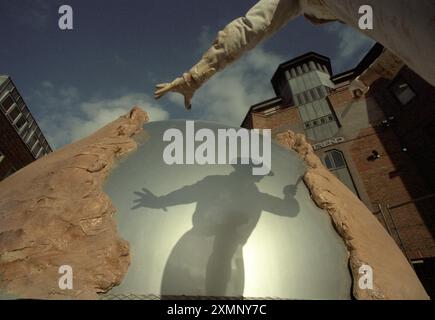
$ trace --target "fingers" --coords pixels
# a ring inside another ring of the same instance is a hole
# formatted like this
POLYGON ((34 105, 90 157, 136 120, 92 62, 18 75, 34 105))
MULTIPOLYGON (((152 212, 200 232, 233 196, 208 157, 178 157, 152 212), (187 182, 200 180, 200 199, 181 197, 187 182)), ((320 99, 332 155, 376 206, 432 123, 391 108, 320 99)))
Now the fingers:
POLYGON ((190 110, 191 108, 191 99, 192 97, 187 96, 189 95, 184 95, 184 102, 185 108, 186 110, 190 110))
MULTIPOLYGON (((143 193, 135 191, 136 192, 132 192, 139 197, 142 197, 146 194, 144 193, 143 193)), ((137 200, 140 201, 140 200, 141 199, 137 200)))
POLYGON ((155 99, 159 99, 160 98, 165 94, 171 90, 172 90, 173 86, 169 83, 162 83, 156 85, 156 90, 154 94, 155 99))
POLYGON ((142 190, 144 195, 148 194, 153 195, 152 192, 147 189, 148 188, 143 187, 142 190))
POLYGON ((183 76, 176 79, 171 83, 161 83, 156 85, 156 90, 154 94, 155 99, 159 99, 169 91, 180 93, 184 96, 184 103, 186 111, 191 109, 191 98, 192 100, 194 90, 193 85, 193 79, 189 73, 185 73, 183 76))

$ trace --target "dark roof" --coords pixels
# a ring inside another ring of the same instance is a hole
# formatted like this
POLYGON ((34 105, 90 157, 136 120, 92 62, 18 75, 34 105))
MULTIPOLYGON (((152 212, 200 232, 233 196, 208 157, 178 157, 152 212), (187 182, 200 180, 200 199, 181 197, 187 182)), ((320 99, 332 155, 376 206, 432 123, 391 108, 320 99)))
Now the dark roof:
POLYGON ((328 69, 328 70, 332 76, 332 71, 331 62, 329 58, 314 52, 310 52, 294 58, 285 62, 280 64, 272 77, 271 81, 274 88, 277 81, 279 77, 281 77, 282 73, 292 67, 301 65, 305 62, 310 61, 315 61, 324 64, 328 69))

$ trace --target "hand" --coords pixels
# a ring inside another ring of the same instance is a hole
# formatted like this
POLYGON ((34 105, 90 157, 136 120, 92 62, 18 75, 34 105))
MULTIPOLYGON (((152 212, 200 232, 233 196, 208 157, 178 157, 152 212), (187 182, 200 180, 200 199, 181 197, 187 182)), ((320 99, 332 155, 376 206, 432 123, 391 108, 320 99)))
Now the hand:
POLYGON ((295 185, 288 185, 283 188, 283 191, 285 198, 294 198, 297 192, 297 184, 295 185))
POLYGON ((370 87, 366 85, 363 81, 362 82, 358 76, 357 78, 352 81, 350 85, 349 89, 353 94, 356 98, 359 98, 367 94, 367 93, 370 89, 370 87))
POLYGON ((156 85, 156 90, 154 95, 155 99, 158 99, 168 92, 174 92, 182 94, 184 97, 184 103, 187 110, 191 110, 191 100, 195 92, 199 87, 195 82, 190 73, 184 73, 182 77, 177 78, 170 83, 163 83, 156 85))
POLYGON ((134 200, 135 205, 130 209, 134 210, 137 209, 141 207, 156 208, 160 208, 167 212, 167 208, 165 207, 161 207, 159 203, 158 202, 158 197, 153 194, 152 192, 145 188, 141 188, 143 192, 135 192, 133 193, 140 197, 139 198, 134 200))

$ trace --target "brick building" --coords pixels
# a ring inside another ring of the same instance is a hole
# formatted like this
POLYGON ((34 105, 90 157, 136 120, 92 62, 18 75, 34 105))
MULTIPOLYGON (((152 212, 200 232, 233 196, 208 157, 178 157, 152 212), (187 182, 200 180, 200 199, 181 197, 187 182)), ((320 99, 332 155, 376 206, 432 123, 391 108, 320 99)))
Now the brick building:
POLYGON ((376 44, 355 68, 341 74, 333 75, 329 58, 311 52, 279 65, 271 81, 277 97, 252 106, 241 125, 246 128, 270 128, 273 135, 288 129, 305 134, 326 166, 365 203, 399 245, 412 264, 429 294, 435 298, 435 108, 435 89, 405 66, 393 81, 381 79, 374 84, 366 97, 356 99, 348 89, 350 82, 369 66, 382 52, 382 46, 376 44))
POLYGON ((0 75, 0 181, 35 160, 52 151, 49 145, 21 96, 10 77, 6 76, 0 75))

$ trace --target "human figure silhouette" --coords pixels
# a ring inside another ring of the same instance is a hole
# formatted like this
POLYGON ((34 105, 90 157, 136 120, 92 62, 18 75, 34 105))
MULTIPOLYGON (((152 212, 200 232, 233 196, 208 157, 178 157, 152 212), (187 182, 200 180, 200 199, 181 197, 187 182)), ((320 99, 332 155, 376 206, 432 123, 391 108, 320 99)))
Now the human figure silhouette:
POLYGON ((192 221, 193 227, 181 237, 173 249, 167 261, 162 280, 161 291, 161 296, 178 295, 243 296, 244 284, 244 269, 242 248, 255 228, 263 210, 281 216, 292 217, 296 216, 300 208, 294 197, 298 183, 284 187, 284 195, 283 199, 261 192, 256 185, 264 177, 252 175, 252 165, 233 165, 235 170, 228 175, 216 175, 208 176, 194 184, 185 186, 166 195, 156 196, 143 187, 142 192, 135 192, 139 197, 132 209, 137 209, 142 207, 167 209, 166 207, 196 202, 196 208, 193 214, 192 221))

